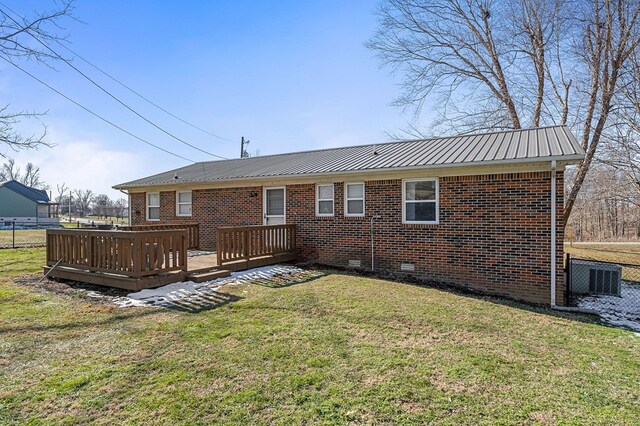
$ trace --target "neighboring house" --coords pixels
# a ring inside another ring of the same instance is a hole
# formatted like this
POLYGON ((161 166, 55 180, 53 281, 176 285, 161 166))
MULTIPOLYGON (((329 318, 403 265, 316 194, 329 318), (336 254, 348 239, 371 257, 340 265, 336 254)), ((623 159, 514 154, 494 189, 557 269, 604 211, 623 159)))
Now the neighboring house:
POLYGON ((570 131, 564 126, 550 127, 349 147, 200 163, 114 186, 129 192, 132 224, 195 222, 200 223, 200 242, 204 249, 216 249, 216 227, 285 223, 297 225, 297 245, 300 260, 342 267, 354 267, 411 274, 423 279, 463 286, 537 303, 563 304, 563 220, 564 168, 583 159, 584 152, 570 131))
POLYGON ((0 182, 0 226, 4 225, 9 222, 14 222, 22 224, 42 224, 59 223, 59 219, 57 216, 57 209, 58 203, 51 203, 46 191, 27 186, 15 180, 8 180, 10 181, 0 182))

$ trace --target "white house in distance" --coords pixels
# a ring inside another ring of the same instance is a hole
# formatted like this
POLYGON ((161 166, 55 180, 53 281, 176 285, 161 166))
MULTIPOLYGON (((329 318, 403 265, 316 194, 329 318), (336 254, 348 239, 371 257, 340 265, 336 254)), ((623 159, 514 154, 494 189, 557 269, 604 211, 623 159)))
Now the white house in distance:
POLYGON ((0 226, 9 224, 13 222, 18 223, 22 225, 27 224, 39 225, 60 223, 57 215, 57 209, 58 203, 51 202, 49 196, 46 191, 27 186, 15 180, 8 180, 10 181, 0 182, 0 226))

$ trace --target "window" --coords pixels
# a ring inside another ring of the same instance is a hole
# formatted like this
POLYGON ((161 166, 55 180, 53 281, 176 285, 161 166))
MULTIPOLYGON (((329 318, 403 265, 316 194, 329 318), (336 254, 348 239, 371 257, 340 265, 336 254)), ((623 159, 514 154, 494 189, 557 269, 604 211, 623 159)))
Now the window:
POLYGON ((147 210, 146 219, 149 221, 160 221, 160 194, 156 192, 157 193, 147 193, 147 210))
POLYGON ((407 180, 403 181, 403 223, 430 224, 438 223, 439 218, 438 205, 438 182, 437 178, 430 178, 428 179, 423 179, 407 180))
POLYGON ((334 184, 317 184, 316 187, 316 216, 334 216, 334 184))
POLYGON ((364 216, 364 183, 345 183, 345 216, 364 216))
POLYGON ((192 191, 180 191, 176 193, 176 216, 192 216, 192 191))

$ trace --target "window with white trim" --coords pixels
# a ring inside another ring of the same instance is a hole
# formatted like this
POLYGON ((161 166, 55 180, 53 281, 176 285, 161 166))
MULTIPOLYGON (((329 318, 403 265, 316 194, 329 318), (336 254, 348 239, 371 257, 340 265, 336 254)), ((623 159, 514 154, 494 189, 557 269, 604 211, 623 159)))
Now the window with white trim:
POLYGON ((345 216, 364 216, 365 209, 364 188, 365 188, 364 183, 345 183, 345 216))
POLYGON ((146 220, 151 221, 160 221, 160 194, 157 192, 154 193, 147 193, 147 196, 146 220))
POLYGON ((412 224, 433 224, 438 223, 439 218, 438 199, 438 178, 429 178, 427 179, 416 179, 404 180, 402 193, 403 199, 403 223, 412 224))
POLYGON ((316 216, 334 216, 334 184, 316 184, 316 216))
POLYGON ((178 191, 176 194, 176 216, 192 216, 192 191, 178 191))

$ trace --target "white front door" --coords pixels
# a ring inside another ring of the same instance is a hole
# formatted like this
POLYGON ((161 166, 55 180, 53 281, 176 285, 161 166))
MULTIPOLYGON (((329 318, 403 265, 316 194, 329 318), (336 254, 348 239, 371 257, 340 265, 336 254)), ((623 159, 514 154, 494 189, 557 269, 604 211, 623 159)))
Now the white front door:
POLYGON ((264 220, 264 225, 277 225, 286 223, 285 192, 285 187, 275 187, 269 188, 265 187, 263 195, 264 205, 263 204, 264 220))

